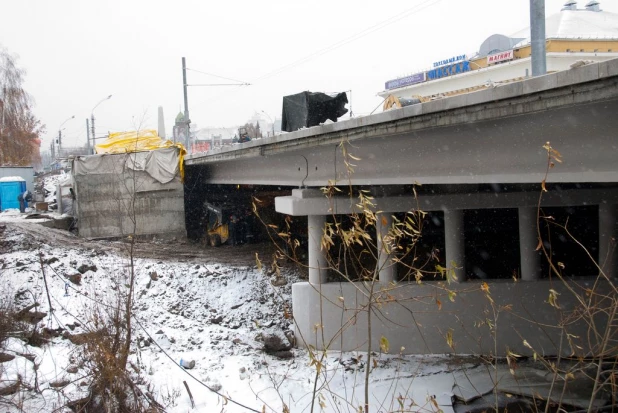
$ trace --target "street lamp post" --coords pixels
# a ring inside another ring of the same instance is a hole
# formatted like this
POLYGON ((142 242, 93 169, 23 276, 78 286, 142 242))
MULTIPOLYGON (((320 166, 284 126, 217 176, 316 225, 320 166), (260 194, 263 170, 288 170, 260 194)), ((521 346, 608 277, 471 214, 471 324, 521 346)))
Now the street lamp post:
POLYGON ((95 143, 96 145, 95 136, 96 138, 95 131, 95 122, 94 111, 99 105, 105 101, 110 99, 112 96, 110 93, 110 95, 100 101, 95 105, 91 111, 91 120, 92 142, 93 142, 92 146, 92 150, 94 153, 95 143))
POLYGON ((275 126, 274 121, 264 110, 260 111, 267 116, 271 122, 272 128, 272 135, 274 138, 275 134, 275 126))
POLYGON ((62 140, 61 142, 62 136, 62 128, 66 122, 67 122, 70 120, 75 118, 75 115, 72 116, 64 121, 59 127, 58 132, 58 154, 60 157, 61 153, 61 148, 62 140))

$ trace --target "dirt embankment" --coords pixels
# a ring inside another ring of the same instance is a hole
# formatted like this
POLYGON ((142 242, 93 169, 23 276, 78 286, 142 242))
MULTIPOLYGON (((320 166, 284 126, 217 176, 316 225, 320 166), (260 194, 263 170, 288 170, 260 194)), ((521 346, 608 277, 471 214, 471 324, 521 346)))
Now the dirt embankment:
MULTIPOLYGON (((270 242, 232 246, 225 245, 216 248, 184 240, 169 240, 137 241, 133 246, 133 255, 138 258, 148 258, 157 260, 189 262, 193 261, 204 264, 217 263, 233 266, 251 266, 256 264, 255 254, 258 253, 260 258, 265 264, 271 261, 275 248, 270 242)), ((31 222, 8 222, 4 224, 7 230, 14 230, 27 236, 27 244, 33 249, 42 244, 56 245, 83 250, 91 250, 130 254, 131 245, 128 241, 90 240, 78 237, 67 231, 47 227, 31 222)))

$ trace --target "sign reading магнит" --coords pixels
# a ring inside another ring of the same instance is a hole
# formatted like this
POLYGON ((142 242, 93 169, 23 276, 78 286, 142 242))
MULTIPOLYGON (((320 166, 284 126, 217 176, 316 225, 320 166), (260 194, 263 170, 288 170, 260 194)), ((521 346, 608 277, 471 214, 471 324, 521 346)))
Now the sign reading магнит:
POLYGON ((490 55, 487 56, 487 64, 491 64, 514 59, 514 51, 512 50, 511 50, 503 52, 497 53, 490 55))

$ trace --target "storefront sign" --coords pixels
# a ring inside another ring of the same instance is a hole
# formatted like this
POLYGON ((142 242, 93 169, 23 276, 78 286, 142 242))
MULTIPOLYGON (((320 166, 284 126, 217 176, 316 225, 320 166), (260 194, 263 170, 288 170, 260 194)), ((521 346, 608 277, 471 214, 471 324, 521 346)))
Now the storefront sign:
POLYGON ((470 63, 469 61, 465 61, 451 65, 441 67, 428 71, 426 75, 428 80, 433 80, 454 75, 457 74, 466 72, 471 70, 470 63))
POLYGON ((436 62, 433 63, 433 67, 436 68, 442 66, 451 64, 457 62, 462 61, 467 59, 466 55, 458 55, 460 56, 455 56, 448 59, 443 60, 436 62))
POLYGON ((388 90, 402 87, 407 86, 414 84, 423 82, 426 80, 424 72, 397 79, 390 80, 385 83, 385 89, 388 90))
POLYGON ((514 54, 513 50, 508 50, 510 51, 502 52, 490 55, 487 56, 487 64, 491 64, 513 59, 514 58, 514 54))

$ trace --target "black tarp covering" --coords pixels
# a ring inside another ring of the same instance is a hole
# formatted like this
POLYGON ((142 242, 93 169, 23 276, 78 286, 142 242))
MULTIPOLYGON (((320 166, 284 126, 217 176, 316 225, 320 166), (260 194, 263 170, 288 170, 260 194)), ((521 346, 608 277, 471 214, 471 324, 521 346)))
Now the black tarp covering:
POLYGON ((349 111, 345 107, 348 101, 346 92, 339 93, 333 96, 318 92, 317 93, 305 91, 294 95, 285 96, 283 99, 282 122, 282 131, 290 132, 295 131, 303 127, 310 127, 319 125, 328 119, 334 122, 349 111))

